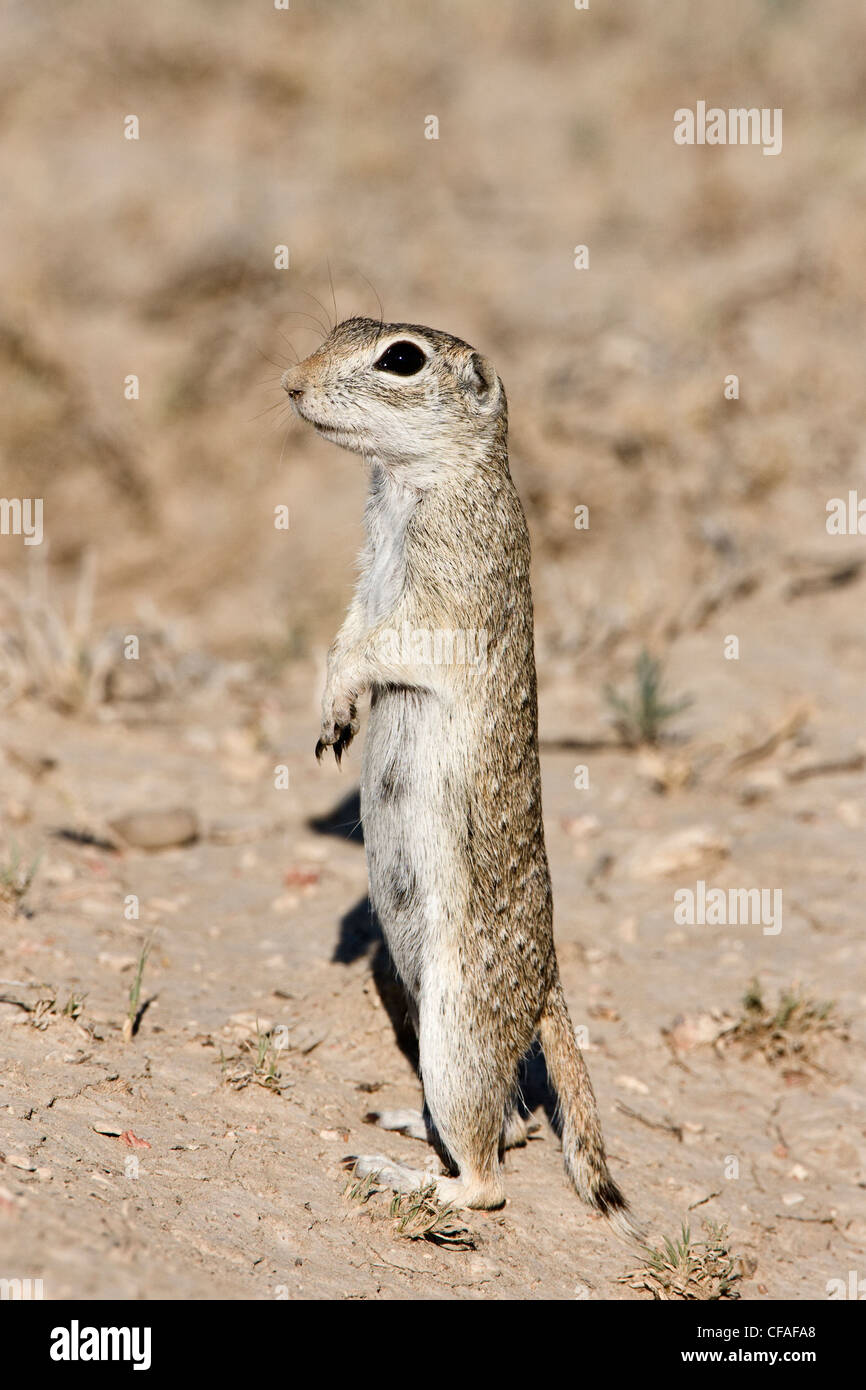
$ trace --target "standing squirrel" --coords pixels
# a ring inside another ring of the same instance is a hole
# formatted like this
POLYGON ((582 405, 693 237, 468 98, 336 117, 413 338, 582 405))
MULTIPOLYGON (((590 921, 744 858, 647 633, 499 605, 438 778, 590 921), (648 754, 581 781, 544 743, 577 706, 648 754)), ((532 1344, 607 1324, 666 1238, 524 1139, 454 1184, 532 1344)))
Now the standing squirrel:
MULTIPOLYGON (((360 579, 347 616, 330 650, 317 755, 332 747, 338 763, 358 730, 357 701, 370 691, 371 706, 362 762, 361 809, 372 902, 406 993, 418 1038, 426 1117, 399 1110, 370 1117, 381 1127, 431 1139, 453 1175, 435 1180, 439 1197, 457 1206, 491 1209, 505 1203, 501 1161, 504 1148, 526 1141, 527 1126, 517 1110, 518 1067, 538 1037, 558 1099, 565 1168, 579 1195, 626 1233, 635 1234, 623 1196, 608 1169, 594 1093, 573 1031, 558 973, 552 930, 552 899, 542 820, 529 542, 524 512, 508 469, 506 395, 492 363, 459 338, 425 327, 354 317, 338 324, 319 348, 281 378, 295 412, 325 438, 364 457, 371 472, 360 579)), ((378 1174, 383 1183, 405 1192, 430 1183, 429 1174, 377 1155, 352 1158, 356 1175, 378 1174)))

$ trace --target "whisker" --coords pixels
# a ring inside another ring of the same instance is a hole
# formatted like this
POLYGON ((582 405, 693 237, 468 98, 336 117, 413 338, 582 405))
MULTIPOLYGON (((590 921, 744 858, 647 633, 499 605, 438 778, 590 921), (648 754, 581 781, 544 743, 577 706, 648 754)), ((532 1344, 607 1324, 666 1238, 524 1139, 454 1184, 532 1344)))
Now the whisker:
POLYGON ((288 424, 285 433, 280 453, 279 463, 278 467, 282 467, 286 444, 288 441, 290 430, 290 424, 288 424))
POLYGON ((322 311, 328 324, 328 329, 325 331, 329 334, 332 331, 333 325, 331 325, 328 313, 325 307, 318 298, 307 291, 303 290, 302 293, 313 300, 322 311))
POLYGON ((327 335, 330 330, 326 329, 319 318, 304 311, 290 309, 285 312, 298 316, 304 317, 315 323, 319 331, 323 332, 327 335))
POLYGON ((379 328, 382 329, 384 322, 384 311, 382 301, 377 290, 367 276, 360 269, 356 267, 357 272, 365 282, 373 293, 376 299, 379 310, 379 328))
POLYGON ((261 419, 272 411, 289 404, 285 401, 277 401, 268 406, 262 411, 255 415, 247 418, 247 423, 261 419))
POLYGON ((296 365, 300 364, 300 359, 294 345, 290 339, 280 330, 278 335, 283 339, 294 355, 296 365))
POLYGON ((330 260, 328 257, 327 264, 331 294, 334 312, 334 319, 335 327, 339 320, 339 316, 331 267, 330 260))
POLYGON ((260 356, 272 366, 281 372, 284 370, 286 364, 275 361, 266 354, 259 348, 257 346, 257 350, 260 356))

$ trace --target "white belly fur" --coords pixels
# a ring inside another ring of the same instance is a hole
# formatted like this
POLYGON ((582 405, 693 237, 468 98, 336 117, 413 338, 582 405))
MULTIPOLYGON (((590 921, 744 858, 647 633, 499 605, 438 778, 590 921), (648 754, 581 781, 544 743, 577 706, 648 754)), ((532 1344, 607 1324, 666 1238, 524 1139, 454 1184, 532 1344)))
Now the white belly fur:
POLYGON ((361 804, 371 897, 396 967, 408 991, 417 1002, 422 992, 422 982, 455 967, 454 930, 461 912, 460 883, 466 876, 455 831, 465 790, 459 733, 451 709, 434 694, 400 689, 378 689, 371 711, 364 747, 361 783, 361 804))

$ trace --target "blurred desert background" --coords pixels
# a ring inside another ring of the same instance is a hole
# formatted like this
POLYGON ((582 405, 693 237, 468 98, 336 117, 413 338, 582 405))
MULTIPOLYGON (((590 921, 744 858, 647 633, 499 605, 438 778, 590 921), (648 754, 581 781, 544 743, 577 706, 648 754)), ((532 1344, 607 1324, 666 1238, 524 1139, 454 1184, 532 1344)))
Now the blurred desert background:
POLYGON ((863 398, 866 237, 866 47, 855 1, 739 0, 721 7, 656 0, 433 3, 190 0, 7 4, 0 48, 4 191, 0 216, 1 496, 44 499, 44 543, 0 535, 0 1277, 43 1279, 45 1298, 827 1298, 830 1281, 866 1276, 863 895, 866 539, 826 533, 827 501, 866 489, 863 398), (582 1029, 615 1171, 664 1256, 654 1263, 617 1242, 567 1189, 541 1086, 526 1088, 541 1127, 505 1164, 509 1204, 498 1214, 391 1213, 389 1194, 347 1188, 344 1155, 379 1149, 418 1157, 411 1140, 364 1127, 370 1106, 417 1105, 419 1093, 383 955, 364 906, 366 876, 356 823, 357 749, 337 768, 313 760, 323 659, 351 592, 365 485, 362 465, 293 422, 278 386, 281 369, 317 346, 328 318, 378 313, 455 332, 495 360, 509 395, 512 467, 532 530, 545 809, 560 964, 573 1018, 582 1029), (673 112, 696 104, 783 109, 783 151, 674 145, 673 112), (672 894, 696 884, 783 891, 784 927, 677 925, 672 894), (653 720, 635 673, 646 652, 678 712, 653 720), (146 848, 140 813, 165 812, 163 848, 146 848))

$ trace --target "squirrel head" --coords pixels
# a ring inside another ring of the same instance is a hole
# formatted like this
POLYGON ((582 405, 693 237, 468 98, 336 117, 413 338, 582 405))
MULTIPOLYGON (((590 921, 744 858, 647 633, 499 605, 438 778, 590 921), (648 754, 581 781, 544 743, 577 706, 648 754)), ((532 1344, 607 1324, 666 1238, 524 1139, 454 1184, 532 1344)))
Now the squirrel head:
POLYGON ((504 441, 507 414, 504 389, 490 361, 460 339, 420 325, 383 323, 369 318, 354 318, 338 323, 318 349, 281 377, 295 413, 313 426, 325 439, 403 473, 410 482, 414 473, 429 479, 439 469, 449 471, 491 458, 504 441))

